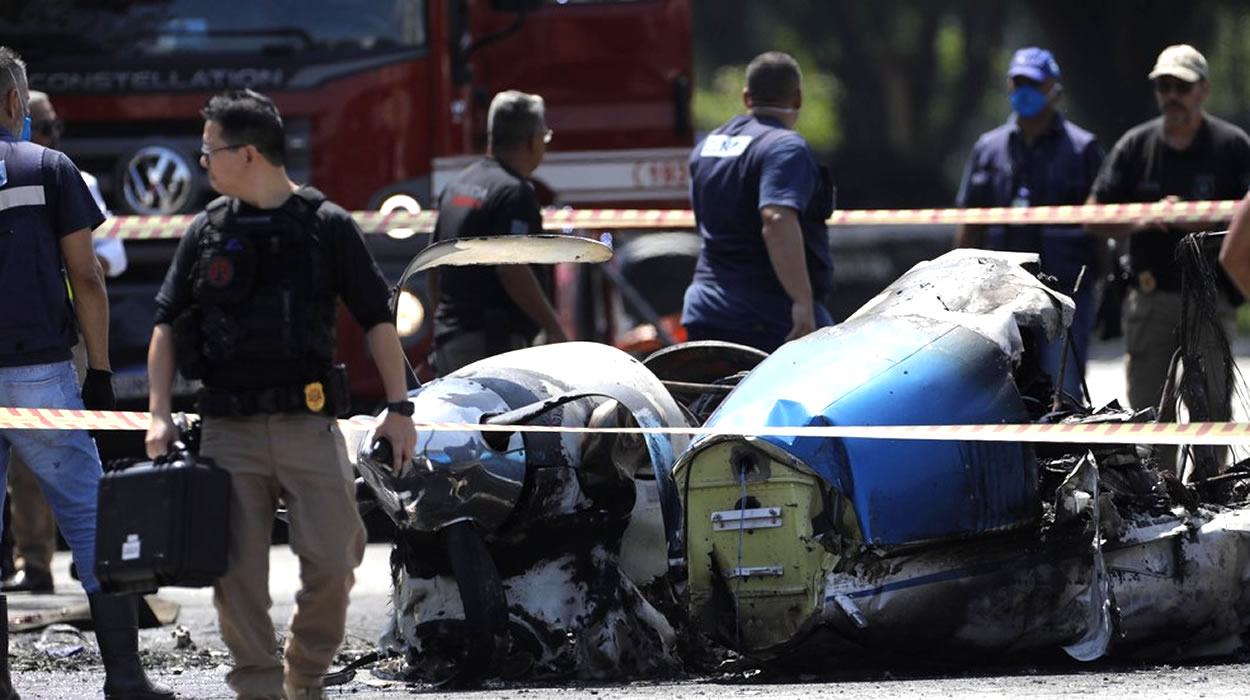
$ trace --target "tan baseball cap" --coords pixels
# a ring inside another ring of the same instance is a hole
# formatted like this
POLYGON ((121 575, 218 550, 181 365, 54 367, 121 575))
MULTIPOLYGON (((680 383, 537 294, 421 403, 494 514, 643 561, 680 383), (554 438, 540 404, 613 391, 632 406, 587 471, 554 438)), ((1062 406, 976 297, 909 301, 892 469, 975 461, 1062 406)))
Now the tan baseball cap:
POLYGON ((1208 78, 1208 64, 1204 56, 1193 47, 1187 44, 1169 46, 1161 52, 1152 71, 1148 77, 1153 80, 1161 76, 1172 76, 1188 82, 1197 82, 1208 78))

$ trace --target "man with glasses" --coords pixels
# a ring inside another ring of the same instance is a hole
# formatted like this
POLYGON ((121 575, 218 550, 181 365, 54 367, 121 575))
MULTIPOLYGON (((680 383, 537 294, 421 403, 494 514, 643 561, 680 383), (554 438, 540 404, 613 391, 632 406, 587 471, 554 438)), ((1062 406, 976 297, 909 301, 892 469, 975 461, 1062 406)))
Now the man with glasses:
POLYGON ((365 549, 365 532, 355 504, 350 463, 335 418, 349 409, 346 374, 334 362, 336 309, 339 298, 361 326, 390 403, 376 433, 394 446, 394 472, 411 459, 416 438, 399 337, 388 305, 389 289, 351 216, 315 189, 293 183, 285 171, 285 131, 277 108, 267 97, 247 89, 216 95, 205 108, 201 162, 218 197, 196 218, 180 242, 157 298, 156 322, 149 350, 151 423, 144 442, 150 458, 164 454, 177 433, 170 414, 174 365, 186 376, 203 380, 197 408, 203 418, 199 453, 231 474, 227 573, 216 582, 214 596, 222 635, 235 663, 226 680, 240 698, 320 699, 324 675, 343 639, 349 592, 365 549), (288 506, 291 548, 299 558, 301 584, 281 657, 270 613, 269 577, 270 535, 279 498, 288 506))
MULTIPOLYGON (((1062 117, 1056 106, 1062 94, 1059 66, 1049 51, 1035 46, 1016 50, 1007 72, 1007 90, 1012 113, 1006 124, 982 135, 972 149, 957 197, 958 207, 989 207, 1075 205, 1084 203, 1105 156, 1094 135, 1062 117)), ((1024 225, 1018 226, 960 224, 956 230, 955 246, 1039 253, 1042 271, 1058 279, 1058 290, 1072 297, 1077 306, 1069 331, 1070 342, 1066 350, 1063 338, 1037 339, 1043 367, 1056 383, 1063 364, 1063 391, 1078 399, 1083 397, 1083 374, 1098 301, 1102 241, 1077 226, 1024 225)))
MULTIPOLYGON (((549 266, 501 265, 492 267, 474 266, 445 268, 428 272, 428 291, 434 305, 434 365, 440 376, 488 356, 529 346, 541 330, 547 343, 562 342, 568 338, 550 301, 552 282, 549 266)), ((529 178, 542 161, 553 132, 545 126, 545 107, 542 97, 507 90, 495 96, 488 111, 488 154, 456 175, 438 196, 438 218, 432 240, 495 235, 542 234, 543 228, 541 209, 529 178)))
MULTIPOLYGON (((1173 45, 1163 50, 1150 74, 1161 116, 1132 128, 1117 141, 1094 185, 1089 201, 1096 203, 1151 202, 1166 200, 1225 200, 1242 198, 1250 184, 1250 139, 1243 130, 1202 110, 1210 91, 1208 63, 1202 54, 1190 45, 1173 45)), ((1129 224, 1089 225, 1087 229, 1107 236, 1127 236, 1131 287, 1125 299, 1123 313, 1128 394, 1133 409, 1158 405, 1172 358, 1178 347, 1182 304, 1180 270, 1175 261, 1175 247, 1187 233, 1212 229, 1212 222, 1179 222, 1141 226, 1129 224)), ((1228 390, 1218 348, 1208 341, 1197 350, 1204 360, 1208 407, 1189 406, 1192 419, 1226 421, 1229 416, 1228 390)), ((1217 312, 1230 330, 1233 311, 1229 298, 1219 298, 1217 312)), ((1161 452, 1164 464, 1171 467, 1176 458, 1174 448, 1161 452)), ((1174 406, 1164 406, 1161 420, 1175 420, 1174 406)))
MULTIPOLYGON (((105 220, 75 167, 66 155, 20 138, 31 111, 25 63, 11 50, 0 46, 0 406, 79 410, 112 408, 113 398, 108 350, 108 302, 103 273, 92 250, 92 230, 105 220), (88 370, 80 392, 71 360, 71 349, 79 340, 79 330, 86 345, 88 370)), ((137 609, 134 595, 104 595, 94 572, 98 486, 103 469, 94 443, 84 430, 41 431, 0 429, 0 487, 5 483, 10 448, 23 459, 35 475, 72 550, 88 600, 105 673, 104 697, 152 700, 172 700, 174 692, 148 681, 138 655, 137 609)), ((7 631, 1 634, 4 672, 0 677, 0 699, 15 696, 7 680, 7 631)))
MULTIPOLYGON (((54 587, 51 564, 56 544, 56 531, 53 516, 33 474, 19 456, 14 454, 10 461, 9 487, 11 526, 5 533, 5 545, 10 545, 10 533, 22 565, 0 587, 5 592, 29 591, 39 593, 53 593, 54 587)), ((64 126, 47 94, 40 91, 30 90, 31 141, 47 148, 59 150, 64 126)), ((126 270, 128 259, 121 239, 92 238, 93 250, 107 278, 116 277, 126 270)), ((110 215, 101 195, 97 179, 89 173, 79 171, 97 206, 107 219, 110 215)), ((74 362, 81 381, 87 369, 84 342, 75 345, 74 362)))

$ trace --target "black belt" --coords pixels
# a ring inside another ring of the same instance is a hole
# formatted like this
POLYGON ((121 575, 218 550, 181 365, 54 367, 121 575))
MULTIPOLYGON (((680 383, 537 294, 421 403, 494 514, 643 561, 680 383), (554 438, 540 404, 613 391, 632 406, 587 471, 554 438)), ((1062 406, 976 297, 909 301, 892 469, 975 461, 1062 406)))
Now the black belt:
POLYGON ((334 367, 322 381, 249 390, 244 389, 232 390, 204 387, 198 394, 198 409, 202 415, 219 417, 246 416, 261 414, 305 414, 337 416, 348 410, 350 402, 349 390, 345 371, 341 365, 334 367))
POLYGON ((274 387, 251 391, 227 391, 204 388, 198 393, 198 407, 201 414, 207 416, 243 416, 259 414, 304 413, 322 413, 323 411, 311 411, 304 400, 304 391, 302 386, 274 387))

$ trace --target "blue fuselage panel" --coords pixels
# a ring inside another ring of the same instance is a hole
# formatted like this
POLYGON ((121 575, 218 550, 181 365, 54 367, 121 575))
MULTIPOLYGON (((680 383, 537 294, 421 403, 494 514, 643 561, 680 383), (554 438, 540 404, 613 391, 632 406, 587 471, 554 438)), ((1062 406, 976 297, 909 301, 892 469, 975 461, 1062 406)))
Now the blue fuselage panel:
MULTIPOLYGON (((784 346, 757 367, 723 403, 707 424, 718 429, 761 426, 998 424, 1028 422, 1027 413, 1011 376, 1009 358, 997 344, 961 325, 927 318, 906 316, 869 316, 829 328, 784 346)), ((765 438, 802 460, 852 501, 866 542, 891 545, 970 535, 1025 524, 1036 518, 1038 510, 1036 461, 1029 445, 1018 443, 769 437, 765 438)))

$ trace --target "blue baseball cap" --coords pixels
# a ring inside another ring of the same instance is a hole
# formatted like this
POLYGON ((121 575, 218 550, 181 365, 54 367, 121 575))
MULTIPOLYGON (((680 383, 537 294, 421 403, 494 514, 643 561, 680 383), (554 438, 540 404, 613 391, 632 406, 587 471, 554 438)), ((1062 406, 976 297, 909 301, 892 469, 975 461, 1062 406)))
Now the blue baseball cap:
POLYGON ((1060 69, 1052 54, 1047 50, 1037 47, 1026 47, 1017 50, 1014 54, 1007 72, 1007 78, 1022 76, 1038 82, 1044 82, 1050 78, 1058 79, 1060 75, 1060 69))

